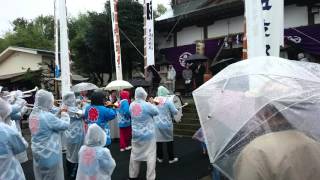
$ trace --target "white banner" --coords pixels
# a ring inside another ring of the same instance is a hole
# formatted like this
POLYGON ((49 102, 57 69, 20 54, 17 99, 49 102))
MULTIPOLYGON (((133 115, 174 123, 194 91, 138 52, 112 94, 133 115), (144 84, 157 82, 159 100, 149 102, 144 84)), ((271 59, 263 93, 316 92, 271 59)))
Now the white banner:
POLYGON ((113 32, 114 46, 115 58, 116 72, 116 76, 117 80, 121 80, 123 79, 122 72, 121 53, 120 38, 118 20, 118 0, 110 0, 111 13, 112 25, 113 32))
POLYGON ((264 26, 266 42, 266 54, 269 56, 274 56, 279 57, 280 53, 280 46, 284 46, 284 0, 261 0, 263 13, 264 21, 264 26))
POLYGON ((261 56, 280 56, 280 45, 283 45, 284 23, 284 4, 283 0, 245 0, 245 11, 248 49, 247 47, 248 58, 251 58, 261 56))
POLYGON ((246 0, 245 3, 245 13, 246 21, 247 41, 247 51, 248 57, 249 59, 255 57, 261 56, 265 56, 266 55, 265 50, 265 35, 264 30, 263 15, 261 3, 261 0, 246 0))
POLYGON ((151 65, 153 65, 155 64, 154 53, 154 20, 153 11, 152 0, 145 0, 144 3, 144 12, 145 26, 144 30, 145 32, 144 37, 145 61, 145 68, 151 65))
POLYGON ((59 3, 59 12, 60 16, 59 20, 60 24, 60 44, 61 58, 61 83, 62 97, 67 91, 68 93, 71 89, 71 79, 69 54, 68 43, 69 42, 68 35, 67 21, 66 10, 66 4, 65 0, 60 0, 59 3))

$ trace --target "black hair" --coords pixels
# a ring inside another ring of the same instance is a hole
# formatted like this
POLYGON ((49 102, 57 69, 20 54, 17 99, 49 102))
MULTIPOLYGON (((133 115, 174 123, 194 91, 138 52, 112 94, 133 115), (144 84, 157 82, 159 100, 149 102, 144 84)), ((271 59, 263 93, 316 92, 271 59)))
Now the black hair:
POLYGON ((98 105, 96 106, 104 105, 105 100, 105 96, 103 92, 101 91, 96 91, 92 93, 91 96, 90 101, 91 99, 91 105, 98 105))

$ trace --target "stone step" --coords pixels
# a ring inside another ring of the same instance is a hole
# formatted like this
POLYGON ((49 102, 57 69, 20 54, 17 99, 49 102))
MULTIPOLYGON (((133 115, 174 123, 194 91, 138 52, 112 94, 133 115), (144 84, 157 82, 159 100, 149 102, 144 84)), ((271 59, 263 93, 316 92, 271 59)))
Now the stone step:
POLYGON ((196 114, 198 113, 193 113, 183 112, 182 120, 183 119, 187 118, 194 119, 199 119, 198 115, 196 114))
POLYGON ((200 128, 200 124, 190 124, 180 123, 178 124, 174 124, 174 128, 177 129, 192 130, 198 130, 200 128))
POLYGON ((200 125, 200 121, 197 119, 181 119, 183 120, 179 123, 188 124, 193 124, 200 125))
POLYGON ((174 131, 174 135, 179 136, 188 137, 192 137, 197 130, 182 129, 179 129, 175 128, 174 131))
POLYGON ((183 108, 183 113, 197 113, 197 112, 196 108, 183 108))

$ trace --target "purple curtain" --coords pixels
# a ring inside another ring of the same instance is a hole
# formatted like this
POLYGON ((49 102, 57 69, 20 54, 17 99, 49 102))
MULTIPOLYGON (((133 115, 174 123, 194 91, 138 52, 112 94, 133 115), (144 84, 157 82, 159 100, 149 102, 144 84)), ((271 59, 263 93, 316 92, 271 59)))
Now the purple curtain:
POLYGON ((165 55, 166 59, 173 65, 177 73, 177 74, 181 74, 184 68, 185 64, 184 60, 191 55, 196 53, 196 45, 194 44, 190 44, 192 45, 188 45, 176 47, 163 49, 162 48, 161 53, 165 55))
MULTIPOLYGON (((291 41, 304 50, 309 53, 317 55, 320 55, 320 24, 316 25, 285 29, 285 42, 291 41)), ((161 53, 165 55, 166 59, 173 65, 178 75, 180 75, 184 68, 184 60, 189 56, 196 53, 196 44, 191 44, 182 46, 163 49, 162 48, 161 53)), ((223 39, 215 39, 211 40, 205 40, 205 55, 211 59, 215 57, 220 48, 223 43, 223 39)), ((233 43, 241 43, 241 34, 232 38, 233 43)))
POLYGON ((212 40, 206 40, 205 43, 205 54, 208 58, 213 59, 215 57, 219 50, 221 46, 224 42, 223 39, 214 39, 212 40))
POLYGON ((301 27, 285 29, 285 40, 286 42, 291 41, 306 52, 309 53, 317 55, 320 55, 320 25, 318 24, 319 25, 314 25, 301 27))

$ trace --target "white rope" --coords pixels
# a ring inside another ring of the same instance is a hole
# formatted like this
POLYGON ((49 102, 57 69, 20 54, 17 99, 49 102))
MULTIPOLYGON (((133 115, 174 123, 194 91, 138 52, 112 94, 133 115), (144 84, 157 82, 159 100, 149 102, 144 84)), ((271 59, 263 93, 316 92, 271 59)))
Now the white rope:
MULTIPOLYGON (((185 13, 187 9, 187 7, 188 9, 191 3, 188 3, 188 6, 185 6, 182 14, 181 14, 172 28, 169 32, 165 39, 161 42, 159 47, 160 47, 166 42, 164 41, 168 41, 167 40, 178 24, 182 18, 185 13)), ((161 51, 159 51, 156 56, 157 57, 160 52, 161 51)))
POLYGON ((310 36, 295 28, 290 28, 301 34, 305 36, 318 43, 319 45, 320 43, 320 41, 310 36))
POLYGON ((130 39, 122 30, 119 26, 119 29, 123 36, 124 34, 125 37, 137 51, 144 59, 144 56, 141 52, 136 46, 130 39))

